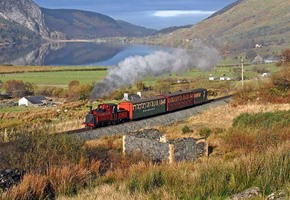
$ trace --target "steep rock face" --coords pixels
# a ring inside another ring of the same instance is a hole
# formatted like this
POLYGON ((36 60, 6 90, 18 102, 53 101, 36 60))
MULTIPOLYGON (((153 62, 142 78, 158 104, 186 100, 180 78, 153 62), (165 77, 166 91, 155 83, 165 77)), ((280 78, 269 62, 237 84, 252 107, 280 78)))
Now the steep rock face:
POLYGON ((34 32, 39 34, 43 37, 48 37, 49 35, 48 31, 45 25, 42 12, 40 8, 31 0, 0 0, 0 16, 4 18, 5 19, 16 22, 21 25, 34 32))

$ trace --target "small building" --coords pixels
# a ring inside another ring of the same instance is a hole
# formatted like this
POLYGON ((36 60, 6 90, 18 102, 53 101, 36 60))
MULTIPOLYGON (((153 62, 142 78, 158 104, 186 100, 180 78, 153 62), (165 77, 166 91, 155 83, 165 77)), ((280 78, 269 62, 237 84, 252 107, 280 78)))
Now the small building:
POLYGON ((133 101, 141 99, 141 92, 137 92, 137 94, 132 94, 124 93, 123 101, 124 100, 129 101, 133 101))
POLYGON ((259 55, 257 56, 256 56, 252 62, 252 63, 256 64, 260 64, 264 62, 264 59, 259 55))
POLYGON ((270 76, 270 73, 263 73, 261 76, 265 78, 270 76))
POLYGON ((18 105, 21 106, 42 106, 47 104, 47 99, 43 96, 24 96, 26 97, 22 97, 18 102, 18 105))

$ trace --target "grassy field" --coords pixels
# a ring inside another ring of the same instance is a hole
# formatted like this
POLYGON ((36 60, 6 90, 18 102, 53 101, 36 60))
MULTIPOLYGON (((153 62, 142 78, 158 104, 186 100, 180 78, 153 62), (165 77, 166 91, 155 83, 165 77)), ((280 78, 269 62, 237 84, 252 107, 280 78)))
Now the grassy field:
POLYGON ((31 72, 19 73, 7 74, 3 74, 0 76, 0 80, 3 82, 14 79, 17 80, 21 80, 25 82, 29 82, 33 83, 37 85, 46 85, 63 86, 67 86, 71 80, 79 80, 81 84, 88 84, 102 80, 106 75, 108 71, 57 71, 55 72, 31 72))
MULTIPOLYGON (((30 82, 34 84, 42 86, 46 85, 59 86, 63 87, 68 85, 69 82, 73 80, 78 80, 82 84, 88 84, 102 80, 107 74, 107 70, 97 70, 97 67, 91 70, 91 68, 87 67, 82 68, 80 67, 17 67, 19 66, 14 67, 0 66, 0 80, 3 82, 14 79, 18 80, 22 80, 25 82, 30 82), (16 73, 11 73, 13 71, 16 73)), ((169 74, 162 76, 165 77, 194 79, 197 78, 201 78, 207 80, 210 75, 217 77, 219 77, 224 73, 227 77, 234 78, 240 74, 239 71, 240 71, 239 67, 229 67, 220 65, 222 66, 212 68, 214 69, 208 71, 204 71, 196 69, 186 72, 178 74, 169 74)), ((273 64, 265 64, 263 65, 250 65, 244 67, 244 76, 248 78, 252 78, 261 76, 261 74, 253 70, 258 68, 266 70, 272 73, 279 69, 273 64)), ((155 84, 157 78, 151 77, 146 77, 144 81, 145 85, 151 86, 155 84)))

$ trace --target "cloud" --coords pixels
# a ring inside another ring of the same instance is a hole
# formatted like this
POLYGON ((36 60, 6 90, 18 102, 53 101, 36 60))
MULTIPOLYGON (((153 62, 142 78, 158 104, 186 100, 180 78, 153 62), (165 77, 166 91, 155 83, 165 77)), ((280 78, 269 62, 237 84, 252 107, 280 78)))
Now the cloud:
POLYGON ((163 10, 161 11, 155 11, 153 14, 153 16, 160 17, 175 17, 187 15, 199 16, 202 15, 210 15, 217 11, 213 11, 197 10, 163 10))

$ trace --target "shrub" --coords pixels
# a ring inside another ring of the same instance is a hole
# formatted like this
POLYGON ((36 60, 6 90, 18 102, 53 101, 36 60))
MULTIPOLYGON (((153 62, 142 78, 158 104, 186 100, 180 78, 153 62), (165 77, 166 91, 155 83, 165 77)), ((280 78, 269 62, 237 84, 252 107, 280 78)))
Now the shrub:
POLYGON ((212 130, 207 127, 202 128, 199 132, 200 136, 204 138, 207 138, 211 135, 212 131, 212 130))
POLYGON ((7 165, 13 168, 21 168, 27 171, 38 171, 43 172, 47 170, 50 165, 57 165, 65 163, 77 163, 79 160, 83 152, 82 145, 83 147, 83 142, 77 140, 70 136, 64 135, 50 135, 44 132, 38 132, 40 133, 28 134, 22 133, 14 140, 10 142, 14 145, 7 149, 3 149, 3 154, 1 155, 2 161, 0 165, 7 165))
POLYGON ((184 134, 192 132, 192 130, 188 127, 190 126, 185 125, 182 129, 182 133, 184 134))
POLYGON ((23 81, 19 80, 9 80, 4 83, 3 87, 7 93, 13 96, 14 97, 22 97, 26 95, 32 95, 34 93, 34 89, 32 84, 28 82, 24 83, 23 81))

